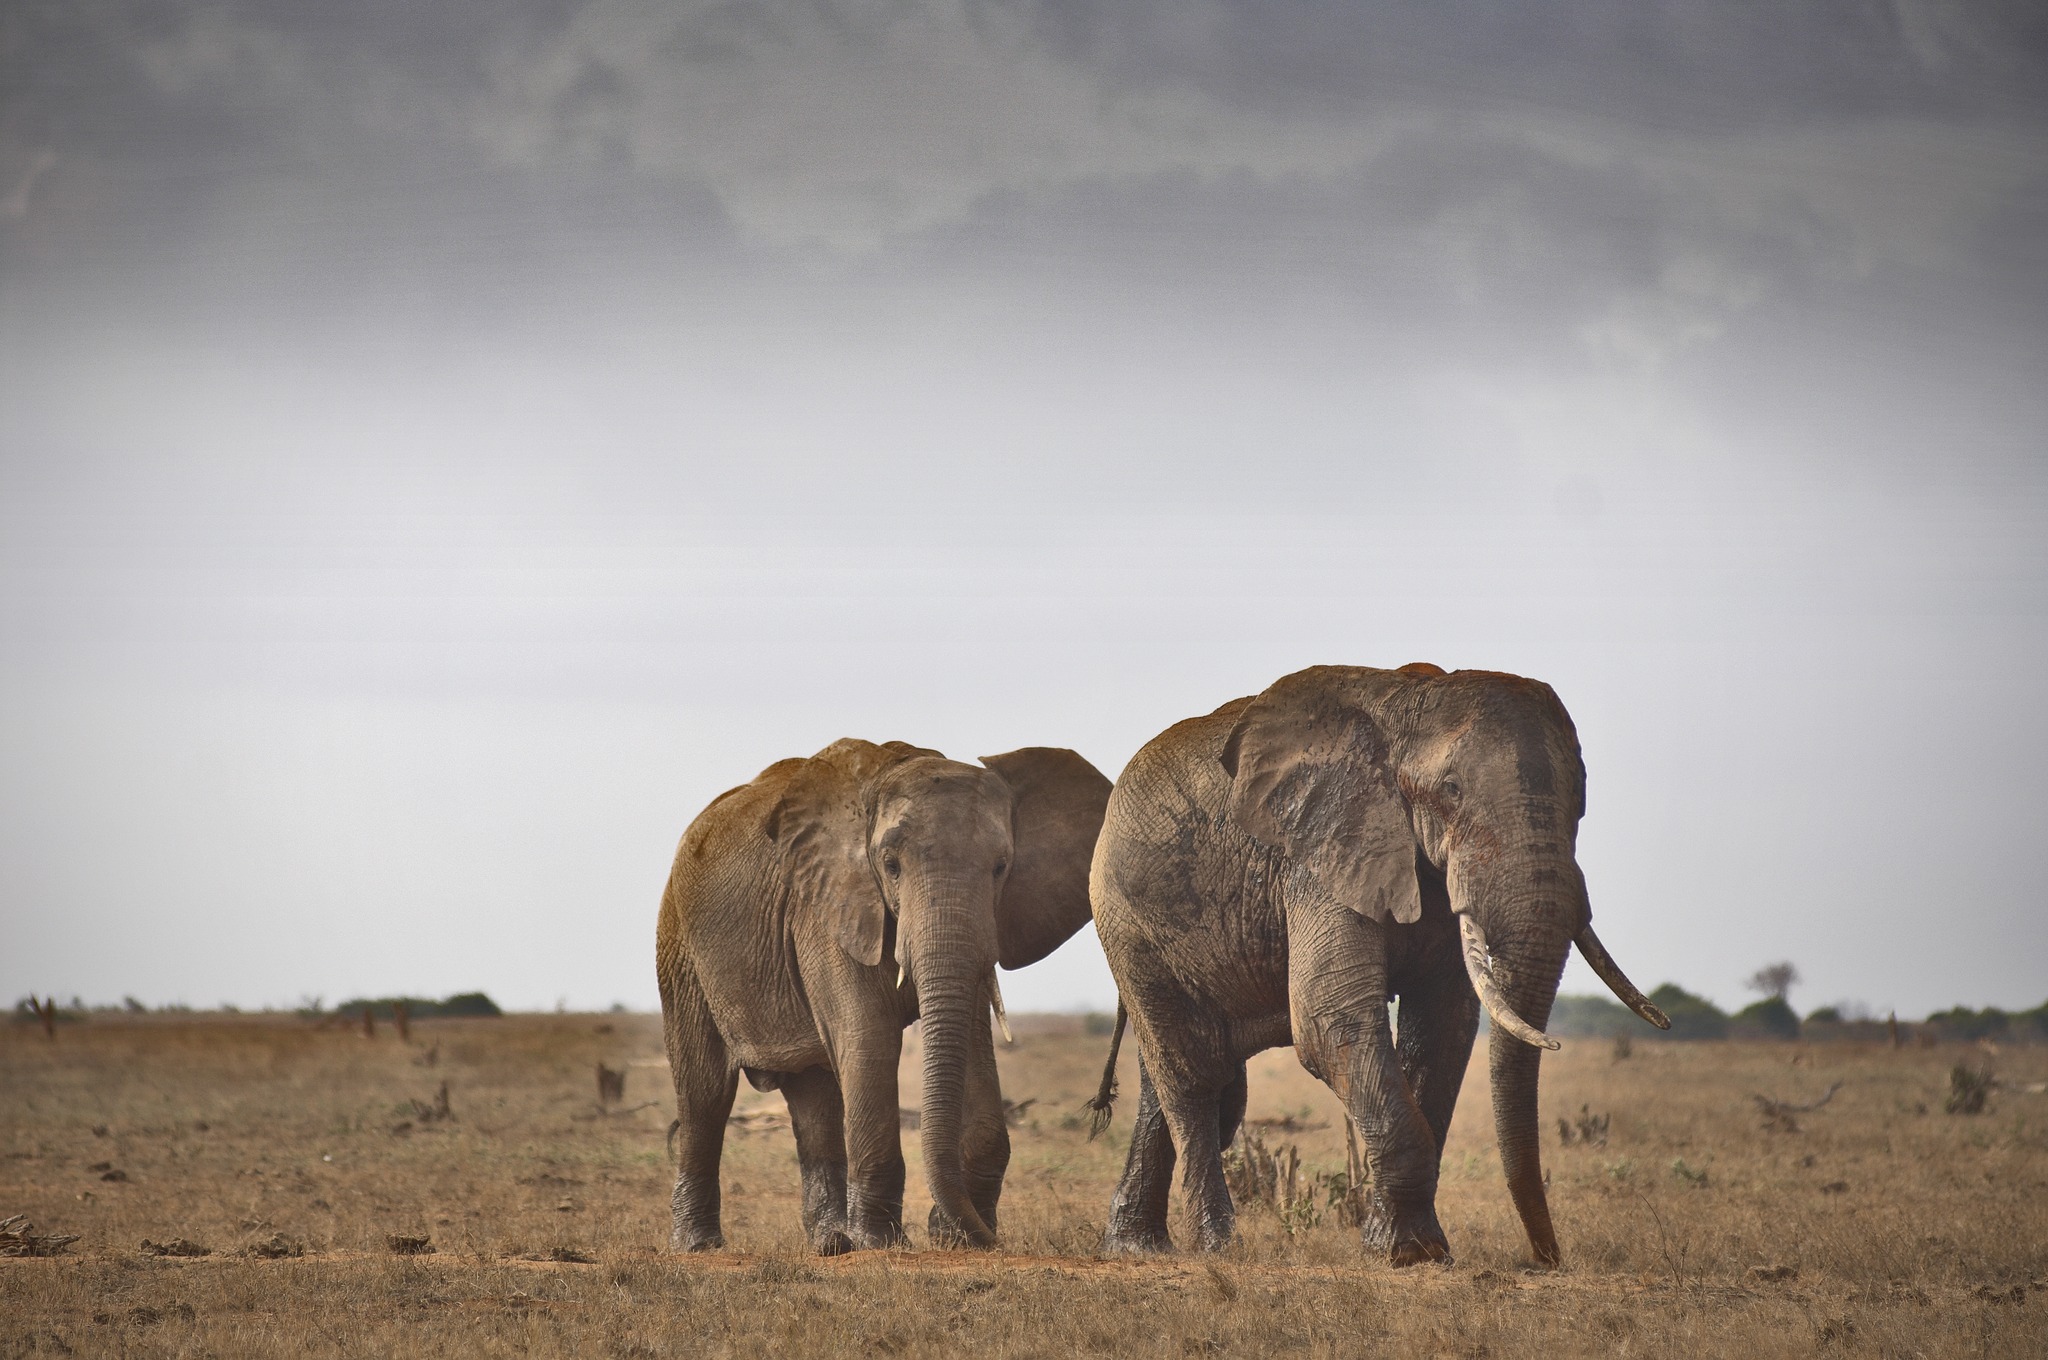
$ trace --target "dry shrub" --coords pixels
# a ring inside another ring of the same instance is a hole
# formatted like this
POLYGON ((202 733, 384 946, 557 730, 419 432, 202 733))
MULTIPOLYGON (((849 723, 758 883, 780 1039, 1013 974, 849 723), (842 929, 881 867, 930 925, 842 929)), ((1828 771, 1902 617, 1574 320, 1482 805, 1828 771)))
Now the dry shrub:
POLYGON ((1557 1125, 1562 1145, 1569 1147, 1575 1144, 1591 1147, 1605 1147, 1611 1122, 1611 1114, 1593 1115, 1589 1105, 1582 1105, 1577 1119, 1557 1118, 1557 1125))
POLYGON ((1984 1111, 1987 1099, 1997 1085, 1994 1075, 1988 1065, 1974 1068, 1957 1063, 1949 1072, 1949 1092, 1944 1104, 1945 1112, 1952 1115, 1978 1115, 1984 1111))
POLYGON ((1289 1237, 1319 1226, 1327 1212, 1339 1226, 1354 1227, 1363 1220, 1366 1178, 1353 1136, 1346 1170, 1335 1172, 1312 1171, 1304 1175, 1298 1146, 1292 1142, 1269 1148, 1260 1136, 1246 1129, 1223 1155, 1225 1178, 1234 1203, 1241 1207, 1263 1207, 1275 1214, 1289 1237))

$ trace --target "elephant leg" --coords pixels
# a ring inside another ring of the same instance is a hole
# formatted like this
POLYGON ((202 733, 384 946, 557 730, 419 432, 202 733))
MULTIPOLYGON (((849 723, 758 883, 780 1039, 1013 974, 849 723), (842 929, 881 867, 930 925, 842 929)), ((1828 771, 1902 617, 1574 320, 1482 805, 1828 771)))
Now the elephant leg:
POLYGON ((1234 1236, 1235 1213, 1222 1167, 1223 1132, 1226 1121, 1234 1127, 1242 1115, 1241 1094, 1233 1090, 1244 1083, 1243 1063, 1227 1061, 1232 1048, 1220 1022, 1213 1017, 1177 1013, 1161 1023, 1150 1014, 1139 1012, 1139 1031, 1145 1059, 1166 1125, 1181 1162, 1182 1183, 1192 1221, 1195 1247, 1210 1252, 1226 1248, 1234 1236))
POLYGON ((1240 1066, 1234 1079, 1224 1087, 1219 1099, 1218 1133, 1220 1146, 1225 1149, 1231 1146, 1241 1126, 1248 1103, 1248 1077, 1244 1065, 1240 1066))
POLYGON ((1400 994, 1398 1046, 1403 1072, 1432 1136, 1439 1165, 1476 1036, 1480 1004, 1454 952, 1446 968, 1440 958, 1425 981, 1404 985, 1400 994))
MULTIPOLYGON (((984 1224, 993 1232, 997 1227, 996 1215, 1011 1148, 993 1045, 970 1045, 963 1092, 962 1139, 963 1173, 970 1199, 984 1224)), ((934 1206, 928 1221, 932 1242, 953 1245, 963 1242, 955 1225, 934 1206)))
POLYGON ((1124 1171, 1114 1194, 1104 1248, 1113 1253, 1171 1251, 1172 1245, 1168 1228, 1169 1195, 1177 1155, 1148 1069, 1141 1058, 1139 1065, 1139 1097, 1124 1171))
POLYGON ((1168 1127, 1183 1159, 1183 1188, 1193 1222, 1196 1245, 1203 1251, 1220 1251, 1228 1246, 1234 1235, 1234 1209, 1224 1176, 1220 1135, 1223 1118, 1218 1090, 1177 1090, 1167 1087, 1159 1094, 1168 1127))
POLYGON ((1362 1237, 1368 1249, 1383 1250, 1396 1267, 1449 1258, 1448 1244, 1435 1212, 1439 1144, 1400 1067, 1386 1005, 1384 941, 1377 927, 1341 905, 1326 904, 1289 910, 1289 994, 1297 1049, 1306 1064, 1337 1093, 1364 1140, 1372 1187, 1362 1237))
POLYGON ((727 1050, 693 976, 686 975, 662 987, 667 1045, 673 1072, 677 1104, 677 1177, 672 1196, 672 1249, 691 1252, 723 1248, 719 1174, 726 1124, 735 1096, 738 1072, 728 1066, 727 1050))
POLYGON ((905 1174, 900 1138, 896 1053, 841 1058, 838 1076, 843 1103, 847 1168, 846 1233, 857 1250, 901 1246, 907 1241, 901 1222, 905 1174))
POLYGON ((844 1108, 838 1080, 829 1069, 820 1065, 783 1079, 781 1087, 788 1104, 800 1162, 802 1182, 802 1226, 814 1251, 823 1256, 841 1255, 853 1248, 847 1232, 847 1157, 844 1127, 844 1108))

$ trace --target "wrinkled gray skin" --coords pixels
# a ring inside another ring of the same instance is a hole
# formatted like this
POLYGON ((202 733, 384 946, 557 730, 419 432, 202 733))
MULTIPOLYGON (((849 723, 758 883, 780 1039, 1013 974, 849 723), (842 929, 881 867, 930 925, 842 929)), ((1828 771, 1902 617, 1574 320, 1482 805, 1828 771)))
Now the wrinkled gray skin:
MULTIPOLYGON (((1167 1199, 1177 1148, 1199 1246, 1217 1250, 1232 1238, 1234 1215, 1220 1160, 1245 1111, 1247 1057, 1291 1042, 1304 1065, 1338 1094, 1364 1139, 1372 1184, 1364 1242, 1399 1266, 1450 1255, 1433 1205, 1442 1150, 1482 1009, 1460 942, 1459 913, 1482 929, 1493 967, 1476 975, 1520 1018, 1540 1031, 1576 934, 1590 932, 1588 899, 1573 847, 1584 804, 1584 771, 1572 721, 1548 686, 1513 676, 1414 665, 1397 671, 1319 666, 1170 729, 1139 752, 1116 784, 1094 861, 1091 887, 1097 928, 1141 1047, 1141 1092, 1126 1168, 1113 1203, 1106 1244, 1113 1250, 1168 1250, 1167 1199), (1387 1002, 1399 998, 1397 1044, 1387 1002)), ((1538 1050, 1496 1026, 1489 1049, 1498 1142, 1510 1189, 1538 1262, 1559 1261, 1538 1158, 1538 1050)))
POLYGON ((821 1254, 901 1243, 904 1167, 899 1138, 897 1074, 903 1028, 923 1019, 924 1073, 921 1131, 935 1243, 991 1245, 1009 1148, 990 1030, 996 964, 1017 969, 1048 954, 1089 919, 1086 874, 1110 782, 1073 751, 1031 747, 969 766, 905 744, 841 740, 811 758, 782 761, 714 802, 684 834, 663 899, 657 934, 657 970, 677 1099, 678 1175, 673 1198, 672 1246, 686 1252, 722 1247, 718 1169, 727 1120, 742 1071, 758 1089, 781 1089, 788 1102, 801 1165, 804 1230, 821 1254))

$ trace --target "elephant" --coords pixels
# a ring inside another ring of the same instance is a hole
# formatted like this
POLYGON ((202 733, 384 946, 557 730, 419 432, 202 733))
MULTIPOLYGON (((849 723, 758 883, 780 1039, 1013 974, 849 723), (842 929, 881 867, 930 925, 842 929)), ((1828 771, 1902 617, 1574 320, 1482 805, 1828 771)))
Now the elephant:
POLYGON ((801 1167, 802 1227, 819 1255, 903 1244, 904 1159, 899 1138, 898 1067, 904 1027, 923 1020, 922 1152, 932 1200, 929 1233, 937 1244, 992 1246, 1009 1145, 988 1015, 1005 1025, 995 967, 1020 968, 1048 955, 1090 919, 1086 873, 1111 783, 1084 758, 1064 748, 1024 748, 968 765, 916 746, 846 739, 805 758, 784 760, 713 801, 684 832, 662 900, 657 931, 657 973, 677 1105, 678 1166, 672 1201, 672 1247, 689 1252, 722 1247, 718 1166, 738 1077, 785 1095, 801 1167))
MULTIPOLYGON (((1434 1205, 1442 1151, 1483 1008, 1491 1018, 1490 1077, 1498 1142, 1508 1186, 1537 1261, 1560 1262, 1539 1162, 1537 1100, 1539 1053, 1559 1045, 1542 1032, 1572 943, 1613 991, 1650 1024, 1669 1023, 1625 978, 1596 937, 1574 844, 1584 808, 1585 772, 1573 722, 1549 686, 1513 675, 1412 664, 1397 669, 1315 666, 1165 731, 1137 753, 1114 786, 1090 873, 1095 924, 1141 1052, 1139 1107, 1104 1241, 1110 1251, 1171 1250, 1166 1208, 1177 1149, 1199 1247, 1220 1250, 1234 1235, 1234 1214, 1221 1163, 1246 1108, 1246 1059, 1291 1042, 1305 1068, 1333 1089, 1364 1139, 1370 1178, 1362 1240, 1397 1266, 1451 1257, 1434 1205)), ((1113 1095, 1113 1071, 1106 1072, 1098 1109, 1113 1095)))

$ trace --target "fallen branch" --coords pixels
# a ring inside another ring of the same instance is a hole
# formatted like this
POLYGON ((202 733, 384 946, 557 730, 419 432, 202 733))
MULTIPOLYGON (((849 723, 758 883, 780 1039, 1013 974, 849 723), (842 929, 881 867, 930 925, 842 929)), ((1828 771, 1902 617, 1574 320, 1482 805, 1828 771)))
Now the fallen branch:
POLYGON ((572 1115, 572 1120, 579 1122, 590 1122, 603 1118, 623 1117, 645 1109, 653 1108, 660 1102, 648 1101, 635 1106, 613 1109, 601 1105, 593 1107, 591 1113, 572 1115))
POLYGON ((1799 1127, 1795 1115, 1810 1113, 1824 1107, 1842 1087, 1844 1083, 1836 1080, 1821 1097, 1808 1103, 1798 1104, 1776 1100, 1761 1094, 1753 1094, 1753 1098, 1762 1114, 1765 1128, 1786 1132, 1799 1132, 1799 1127))
POLYGON ((1243 1120, 1243 1127, 1278 1133, 1297 1133, 1323 1130, 1329 1127, 1328 1122, 1314 1120, 1306 1115, 1288 1114, 1243 1120))
POLYGON ((1845 1083, 1836 1080, 1821 1097, 1804 1105, 1774 1100, 1761 1094, 1754 1094, 1753 1098, 1765 1113, 1773 1115, 1789 1113, 1810 1113, 1826 1105, 1845 1083))
POLYGON ((183 1237, 175 1237, 161 1243, 144 1238, 140 1244, 140 1250, 146 1254, 159 1257, 197 1258, 213 1255, 213 1249, 183 1237))
POLYGON ((25 1215, 16 1215, 0 1221, 0 1257, 48 1257, 60 1254, 72 1243, 81 1239, 77 1234, 35 1234, 31 1223, 25 1215))
POLYGON ((774 1109, 763 1109, 753 1111, 733 1113, 727 1119, 728 1126, 742 1134, 778 1131, 791 1127, 787 1111, 774 1109))

